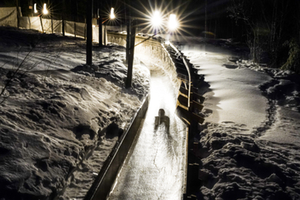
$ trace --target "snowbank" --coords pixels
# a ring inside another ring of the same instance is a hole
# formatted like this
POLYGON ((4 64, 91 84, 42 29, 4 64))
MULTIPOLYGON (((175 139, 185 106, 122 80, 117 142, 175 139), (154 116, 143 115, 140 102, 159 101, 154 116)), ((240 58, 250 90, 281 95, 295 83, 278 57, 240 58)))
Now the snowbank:
POLYGON ((257 130, 256 134, 261 135, 260 139, 274 142, 279 143, 295 145, 300 147, 300 140, 299 133, 300 127, 299 123, 300 117, 300 76, 290 71, 285 70, 273 69, 268 68, 249 61, 241 60, 236 63, 241 67, 248 68, 254 71, 258 71, 267 74, 271 78, 267 81, 266 81, 259 86, 259 88, 264 96, 268 99, 268 106, 266 119, 262 126, 257 130))
POLYGON ((184 52, 198 70, 198 73, 204 75, 206 83, 200 88, 206 98, 204 105, 203 113, 206 117, 206 124, 200 126, 199 132, 194 133, 193 161, 195 168, 193 173, 194 177, 191 191, 201 199, 300 199, 300 193, 300 134, 299 122, 300 118, 299 102, 300 87, 299 76, 288 71, 272 69, 241 59, 244 55, 235 53, 237 49, 229 40, 221 43, 217 42, 213 45, 205 44, 191 44, 187 46, 183 46, 184 52), (226 47, 225 51, 219 46, 226 47))
POLYGON ((243 126, 232 123, 226 123, 218 124, 208 123, 202 126, 203 130, 199 135, 200 139, 197 157, 201 159, 200 169, 198 175, 200 181, 199 185, 200 191, 198 194, 199 199, 284 199, 300 199, 300 174, 299 153, 295 154, 294 150, 299 150, 299 147, 287 148, 279 144, 260 140, 255 140, 252 136, 239 135, 239 132, 242 132, 243 126))
POLYGON ((136 110, 140 105, 149 87, 149 70, 140 63, 134 66, 133 84, 131 89, 124 89, 124 81, 127 71, 123 62, 125 50, 121 47, 111 46, 100 48, 94 48, 94 59, 93 66, 85 66, 85 41, 79 39, 65 38, 53 35, 43 35, 33 31, 21 31, 1 28, 2 39, 0 41, 1 50, 0 55, 0 89, 3 93, 0 98, 0 155, 0 197, 7 199, 41 199, 52 198, 60 194, 66 189, 63 199, 83 197, 89 188, 117 139, 127 126, 136 110), (16 68, 22 63, 21 68, 16 72, 16 68))

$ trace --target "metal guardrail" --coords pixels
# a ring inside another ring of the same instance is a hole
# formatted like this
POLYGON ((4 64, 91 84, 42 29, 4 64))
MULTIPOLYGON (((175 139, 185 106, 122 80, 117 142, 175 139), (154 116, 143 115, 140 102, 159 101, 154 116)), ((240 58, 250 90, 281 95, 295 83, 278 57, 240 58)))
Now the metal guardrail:
POLYGON ((197 89, 193 88, 192 82, 193 80, 200 81, 202 80, 197 77, 196 69, 192 68, 193 65, 189 63, 189 61, 173 44, 165 45, 165 47, 168 51, 171 56, 172 62, 173 62, 177 72, 177 78, 183 83, 184 87, 180 87, 177 100, 177 113, 180 117, 186 124, 190 126, 191 124, 196 122, 200 123, 204 123, 204 118, 200 116, 197 112, 202 110, 203 108, 202 102, 204 101, 204 98, 197 93, 197 89))
POLYGON ((204 79, 197 77, 197 70, 192 68, 193 65, 189 63, 189 61, 174 45, 170 44, 166 48, 171 56, 172 60, 175 65, 177 73, 177 78, 181 80, 184 84, 184 88, 180 87, 178 96, 177 101, 177 113, 182 120, 188 125, 186 148, 187 155, 186 174, 186 184, 184 188, 182 199, 184 200, 191 199, 196 199, 196 197, 193 193, 192 188, 195 181, 195 174, 198 174, 199 164, 193 163, 192 157, 190 154, 193 148, 193 144, 194 138, 193 134, 197 127, 197 123, 203 123, 204 120, 205 119, 198 115, 196 111, 200 111, 204 108, 202 104, 205 98, 198 94, 197 95, 197 90, 192 85, 192 81, 194 80, 198 82, 204 79))

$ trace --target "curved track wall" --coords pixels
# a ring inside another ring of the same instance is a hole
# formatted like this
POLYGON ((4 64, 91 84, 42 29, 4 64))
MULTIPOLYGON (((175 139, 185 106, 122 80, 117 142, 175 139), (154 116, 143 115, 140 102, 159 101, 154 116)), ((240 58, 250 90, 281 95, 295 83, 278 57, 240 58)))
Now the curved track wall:
MULTIPOLYGON (((143 104, 132 121, 130 127, 124 135, 120 139, 114 150, 111 153, 108 160, 106 162, 99 173, 94 183, 85 198, 85 200, 95 200, 106 199, 106 197, 110 191, 111 188, 118 173, 119 169, 122 165, 128 153, 134 139, 137 135, 138 131, 137 131, 147 110, 149 98, 148 95, 143 104)), ((167 50, 161 42, 156 40, 150 40, 144 41, 148 38, 138 37, 136 39, 136 48, 135 53, 140 57, 143 62, 150 67, 158 68, 168 75, 172 81, 172 84, 174 88, 174 93, 177 94, 179 90, 178 89, 180 86, 180 82, 177 78, 177 74, 176 70, 175 65, 167 50)), ((109 33, 107 38, 109 42, 119 44, 117 45, 126 46, 126 35, 119 34, 113 33, 109 33)))
POLYGON ((132 120, 130 125, 128 129, 121 137, 110 154, 108 158, 105 162, 94 182, 84 199, 85 200, 104 200, 109 193, 112 186, 118 174, 119 170, 123 163, 133 143, 134 139, 137 135, 139 127, 143 124, 143 120, 145 117, 146 112, 148 108, 149 96, 147 96, 135 115, 132 120))
MULTIPOLYGON (((176 66, 165 47, 165 46, 161 41, 154 39, 150 39, 147 37, 143 37, 137 36, 135 40, 136 47, 135 48, 135 53, 141 60, 143 62, 151 69, 152 68, 159 68, 164 71, 164 73, 168 75, 174 87, 174 92, 177 96, 180 85, 180 82, 177 77, 176 66)), ((126 35, 117 33, 108 33, 107 37, 109 42, 117 44, 125 47, 126 45, 126 35)))

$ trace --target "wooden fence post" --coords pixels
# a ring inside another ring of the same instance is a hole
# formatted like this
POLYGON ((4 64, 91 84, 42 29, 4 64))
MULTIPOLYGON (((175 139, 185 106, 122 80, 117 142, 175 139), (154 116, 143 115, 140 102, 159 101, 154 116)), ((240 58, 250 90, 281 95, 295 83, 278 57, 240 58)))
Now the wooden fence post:
POLYGON ((19 10, 20 12, 19 7, 19 0, 16 0, 16 4, 17 18, 17 28, 19 28, 20 24, 20 15, 19 10))
POLYGON ((40 23, 42 31, 44 34, 44 29, 42 19, 42 15, 38 18, 40 18, 40 23))
POLYGON ((87 33, 86 50, 86 64, 88 65, 92 65, 92 22, 93 4, 93 0, 88 0, 87 7, 86 15, 88 16, 86 17, 87 23, 87 33))
POLYGON ((100 14, 99 19, 99 45, 101 48, 102 45, 102 41, 103 43, 102 38, 102 18, 100 14))
POLYGON ((50 17, 51 17, 51 27, 52 35, 54 33, 53 22, 53 20, 52 13, 50 17))
POLYGON ((126 59, 125 63, 128 64, 129 56, 130 41, 130 30, 131 24, 130 20, 127 20, 127 28, 126 43, 126 59))
POLYGON ((125 85, 126 88, 130 88, 131 87, 132 79, 133 65, 134 57, 135 39, 136 30, 135 21, 132 21, 130 20, 129 24, 131 24, 130 27, 130 33, 127 32, 128 35, 130 35, 129 43, 128 56, 128 68, 127 77, 125 85))

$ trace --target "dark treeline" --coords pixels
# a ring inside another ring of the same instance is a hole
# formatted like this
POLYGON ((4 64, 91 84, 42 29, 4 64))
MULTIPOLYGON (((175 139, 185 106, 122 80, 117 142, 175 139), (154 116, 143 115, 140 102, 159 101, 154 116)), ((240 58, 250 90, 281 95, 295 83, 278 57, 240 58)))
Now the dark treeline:
POLYGON ((250 49, 251 58, 257 62, 266 62, 272 67, 280 67, 284 69, 289 69, 300 73, 300 50, 299 46, 300 36, 300 0, 231 0, 230 4, 228 7, 228 14, 234 22, 241 33, 239 39, 247 43, 250 49))

